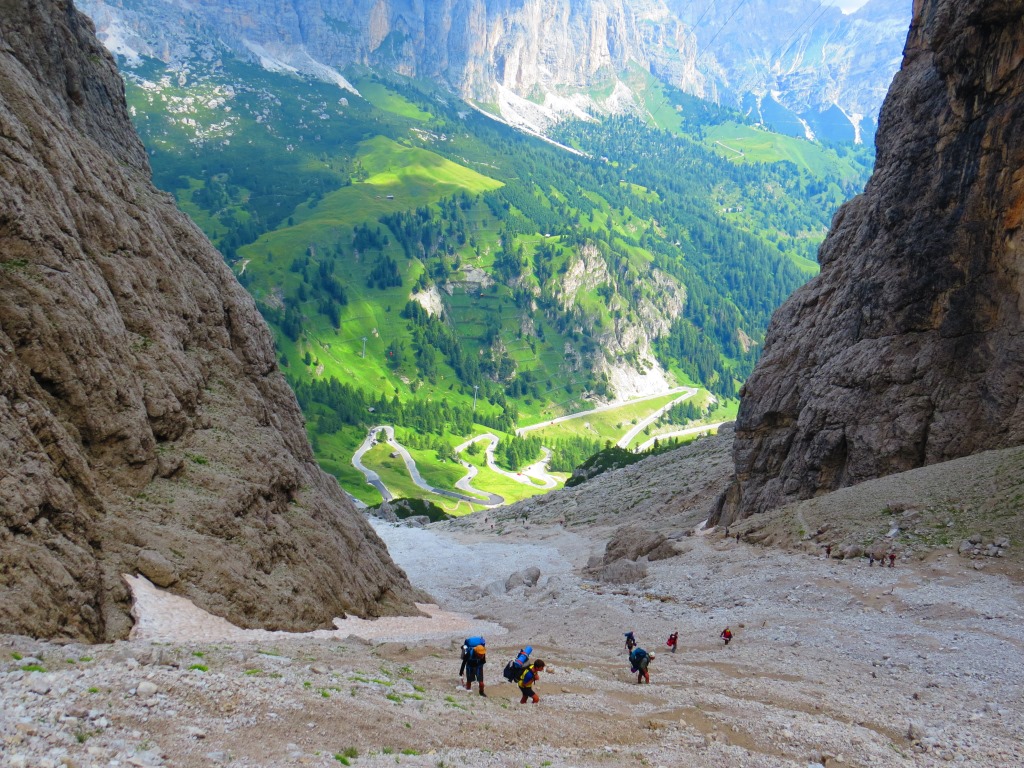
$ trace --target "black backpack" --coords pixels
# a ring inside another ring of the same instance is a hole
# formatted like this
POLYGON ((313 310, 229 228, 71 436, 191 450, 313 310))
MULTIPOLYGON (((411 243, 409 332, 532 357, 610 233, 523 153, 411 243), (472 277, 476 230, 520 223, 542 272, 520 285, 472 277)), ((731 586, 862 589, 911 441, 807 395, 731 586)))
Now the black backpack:
POLYGON ((528 646, 519 652, 516 657, 507 663, 502 673, 504 678, 511 682, 516 682, 524 670, 529 664, 529 658, 530 654, 528 651, 532 652, 532 648, 528 646))

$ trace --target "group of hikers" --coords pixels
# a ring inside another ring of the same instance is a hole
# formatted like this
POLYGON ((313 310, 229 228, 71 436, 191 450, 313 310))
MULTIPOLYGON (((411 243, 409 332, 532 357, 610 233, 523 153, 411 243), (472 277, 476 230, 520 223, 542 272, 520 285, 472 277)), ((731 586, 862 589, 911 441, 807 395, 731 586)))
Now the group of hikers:
MULTIPOLYGON (((529 660, 534 648, 525 646, 506 664, 502 674, 505 679, 518 685, 521 693, 520 705, 529 702, 538 703, 539 697, 533 688, 546 665, 542 659, 529 660)), ((477 682, 479 695, 486 697, 483 668, 486 663, 486 642, 483 636, 474 636, 465 639, 461 648, 460 684, 467 690, 472 690, 472 683, 477 682)), ((649 666, 656 656, 640 647, 634 631, 626 631, 625 635, 625 645, 632 673, 637 675, 637 684, 650 683, 649 666)), ((672 653, 676 652, 678 645, 678 632, 673 630, 666 642, 672 653)), ((726 647, 734 635, 727 626, 719 635, 726 647)))
MULTIPOLYGON (((640 647, 634 631, 624 632, 625 642, 625 648, 628 653, 632 673, 637 674, 637 683, 651 683, 648 669, 650 662, 654 660, 655 655, 640 647)), ((678 631, 672 631, 665 643, 674 654, 678 647, 678 631)), ((720 634, 720 638, 724 641, 724 645, 728 645, 733 636, 731 629, 727 626, 720 634)))
MULTIPOLYGON (((531 663, 529 659, 533 651, 532 646, 524 646, 514 658, 506 664, 503 675, 509 682, 516 682, 521 692, 521 705, 531 701, 535 703, 539 702, 539 697, 532 688, 545 668, 545 662, 541 659, 536 659, 531 663)), ((486 640, 481 636, 466 638, 462 646, 461 653, 462 664, 460 668, 460 679, 466 690, 471 690, 473 681, 477 681, 479 695, 486 697, 483 675, 483 668, 486 663, 486 640)))

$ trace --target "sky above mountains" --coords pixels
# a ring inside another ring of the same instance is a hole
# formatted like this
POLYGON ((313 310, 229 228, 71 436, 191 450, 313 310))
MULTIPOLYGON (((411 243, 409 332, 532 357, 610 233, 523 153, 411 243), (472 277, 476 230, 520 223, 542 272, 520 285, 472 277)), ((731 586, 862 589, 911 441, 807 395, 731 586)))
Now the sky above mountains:
POLYGON ((840 8, 845 13, 850 13, 857 10, 867 3, 868 0, 825 0, 824 4, 840 8))

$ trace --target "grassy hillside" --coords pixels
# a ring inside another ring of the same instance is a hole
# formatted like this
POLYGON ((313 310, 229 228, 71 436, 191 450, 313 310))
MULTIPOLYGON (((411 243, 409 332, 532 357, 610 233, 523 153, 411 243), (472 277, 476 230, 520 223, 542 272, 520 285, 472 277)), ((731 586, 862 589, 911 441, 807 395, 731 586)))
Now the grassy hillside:
MULTIPOLYGON (((705 407, 711 394, 728 403, 752 367, 772 310, 815 269, 814 252, 839 201, 863 179, 863 168, 853 155, 744 126, 741 118, 667 89, 639 71, 626 74, 645 103, 643 120, 622 117, 559 127, 558 138, 586 153, 580 157, 518 133, 421 84, 386 82, 367 74, 353 79, 361 97, 320 82, 271 73, 226 58, 173 70, 151 61, 127 73, 128 100, 152 161, 156 183, 169 190, 222 251, 274 329, 282 369, 295 387, 319 460, 356 497, 373 504, 381 499, 350 460, 372 425, 393 423, 428 484, 450 490, 465 471, 452 450, 470 436, 490 431, 501 439, 497 459, 512 471, 539 458, 542 444, 553 450, 552 466, 569 469, 669 401, 668 394, 516 438, 517 427, 592 408, 617 396, 616 384, 661 369, 665 384, 697 384, 705 407)), ((428 496, 448 512, 471 507, 416 488, 402 462, 378 445, 363 458, 396 495, 428 496)), ((513 500, 541 491, 488 469, 481 455, 459 457, 481 467, 473 486, 513 500)), ((670 411, 632 442, 708 417, 705 408, 670 411)))

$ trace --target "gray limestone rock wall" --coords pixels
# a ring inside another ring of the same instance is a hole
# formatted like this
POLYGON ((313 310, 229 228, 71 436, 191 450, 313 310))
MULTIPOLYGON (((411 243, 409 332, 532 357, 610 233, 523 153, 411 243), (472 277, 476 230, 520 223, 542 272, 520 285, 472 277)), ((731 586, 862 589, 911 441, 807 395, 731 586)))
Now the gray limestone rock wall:
POLYGON ((761 361, 743 389, 733 452, 736 476, 712 518, 725 522, 876 477, 1024 441, 1024 20, 1017 0, 917 0, 902 69, 896 77, 881 114, 876 169, 864 193, 840 209, 819 255, 822 273, 794 294, 773 316, 761 361))
POLYGON ((152 187, 146 154, 128 120, 121 81, 111 58, 96 40, 91 23, 66 0, 0 0, 0 624, 6 632, 94 641, 124 637, 130 628, 129 595, 119 575, 158 567, 173 591, 242 626, 301 630, 330 626, 330 619, 350 612, 365 616, 414 611, 414 591, 373 531, 313 460, 295 398, 277 369, 272 338, 253 304, 212 246, 166 195, 152 187))

